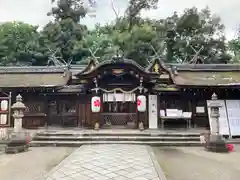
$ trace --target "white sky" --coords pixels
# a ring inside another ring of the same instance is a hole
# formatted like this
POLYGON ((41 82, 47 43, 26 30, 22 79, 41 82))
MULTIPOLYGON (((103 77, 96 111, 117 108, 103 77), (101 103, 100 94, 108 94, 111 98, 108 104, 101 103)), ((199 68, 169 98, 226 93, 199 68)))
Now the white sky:
MULTIPOLYGON (((240 0, 224 0, 226 1, 208 0, 159 0, 159 8, 156 10, 144 13, 144 17, 145 16, 156 18, 160 17, 161 18, 172 15, 174 11, 181 12, 186 8, 194 6, 198 8, 204 8, 207 4, 214 13, 218 14, 221 18, 226 27, 226 35, 229 40, 234 37, 238 24, 240 24, 240 9, 239 11, 240 4, 240 0)), ((23 21, 31 24, 43 26, 50 20, 50 17, 47 17, 46 13, 51 9, 51 0, 0 0, 0 22, 9 21, 23 21)), ((98 7, 96 11, 96 18, 91 18, 87 17, 82 21, 90 27, 90 28, 94 26, 94 24, 98 22, 102 24, 114 20, 115 16, 111 8, 111 0, 96 0, 98 4, 98 7)), ((115 0, 116 7, 120 8, 120 13, 124 12, 127 4, 127 0, 115 0)))

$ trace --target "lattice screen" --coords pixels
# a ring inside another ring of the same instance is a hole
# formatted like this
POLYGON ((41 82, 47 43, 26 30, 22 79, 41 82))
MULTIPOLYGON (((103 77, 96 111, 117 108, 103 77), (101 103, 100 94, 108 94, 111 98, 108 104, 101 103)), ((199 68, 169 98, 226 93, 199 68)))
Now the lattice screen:
POLYGON ((26 106, 25 112, 30 113, 40 113, 44 112, 44 102, 25 102, 25 106, 26 106))
POLYGON ((73 112, 71 113, 76 112, 76 102, 66 101, 60 101, 60 112, 73 112))

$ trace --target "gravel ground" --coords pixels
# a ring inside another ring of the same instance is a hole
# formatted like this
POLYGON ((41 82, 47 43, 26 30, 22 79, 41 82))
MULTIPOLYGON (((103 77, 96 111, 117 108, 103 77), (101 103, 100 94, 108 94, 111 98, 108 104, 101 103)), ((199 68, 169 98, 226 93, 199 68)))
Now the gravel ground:
POLYGON ((30 148, 28 152, 25 152, 17 154, 6 154, 0 153, 0 180, 46 180, 43 177, 45 174, 58 164, 64 159, 71 153, 73 152, 75 148, 50 147, 38 147, 36 148, 30 148))
POLYGON ((236 151, 228 154, 222 154, 207 152, 202 149, 204 148, 198 147, 153 147, 159 162, 163 170, 167 176, 168 180, 239 180, 240 176, 240 146, 236 146, 236 151))

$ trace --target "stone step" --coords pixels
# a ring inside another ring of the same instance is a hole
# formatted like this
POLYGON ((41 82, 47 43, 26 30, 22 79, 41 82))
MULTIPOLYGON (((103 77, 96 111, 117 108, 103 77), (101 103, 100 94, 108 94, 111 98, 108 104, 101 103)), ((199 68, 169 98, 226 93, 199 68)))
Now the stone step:
POLYGON ((48 146, 61 147, 78 147, 82 145, 91 144, 135 144, 142 145, 161 146, 202 146, 199 141, 35 141, 35 140, 30 143, 31 148, 32 147, 48 146))
POLYGON ((199 141, 199 137, 177 137, 151 136, 153 137, 149 136, 41 136, 37 135, 39 136, 34 137, 34 140, 39 141, 47 141, 45 140, 54 141, 92 141, 96 140, 101 141, 199 141))
POLYGON ((135 136, 133 137, 141 136, 154 137, 158 136, 171 137, 199 137, 200 133, 172 133, 160 132, 156 133, 144 132, 135 132, 131 133, 129 132, 125 132, 119 133, 121 132, 117 132, 111 131, 113 132, 107 132, 109 133, 99 131, 99 132, 62 132, 41 132, 36 134, 39 136, 87 136, 85 137, 92 136, 135 136))

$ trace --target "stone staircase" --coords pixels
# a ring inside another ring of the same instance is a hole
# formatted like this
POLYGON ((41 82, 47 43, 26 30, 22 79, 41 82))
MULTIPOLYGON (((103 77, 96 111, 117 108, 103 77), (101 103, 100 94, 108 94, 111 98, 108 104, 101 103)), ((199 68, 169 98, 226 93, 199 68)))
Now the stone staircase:
POLYGON ((155 133, 147 131, 139 132, 141 131, 132 131, 134 132, 128 131, 107 131, 102 130, 98 131, 94 131, 60 132, 62 131, 56 132, 38 132, 31 142, 31 146, 35 147, 42 146, 53 146, 74 147, 78 147, 84 144, 134 144, 158 146, 201 146, 199 139, 199 133, 185 133, 177 132, 173 133, 165 132, 159 132, 155 133))

